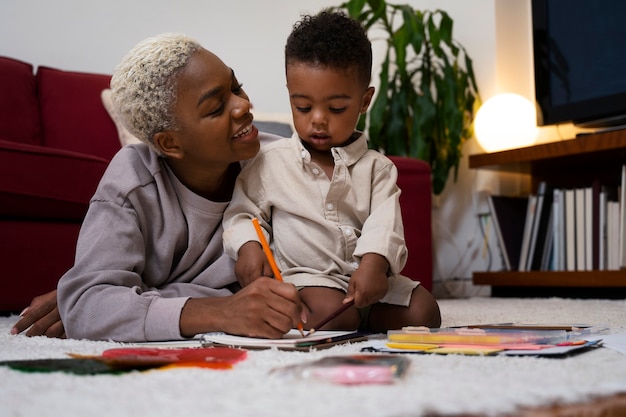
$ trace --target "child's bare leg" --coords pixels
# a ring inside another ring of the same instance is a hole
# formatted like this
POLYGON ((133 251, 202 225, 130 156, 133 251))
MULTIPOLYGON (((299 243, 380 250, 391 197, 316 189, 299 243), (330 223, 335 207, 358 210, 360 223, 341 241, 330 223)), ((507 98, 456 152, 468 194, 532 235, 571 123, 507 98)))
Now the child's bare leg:
POLYGON ((382 303, 377 303, 373 305, 370 313, 368 324, 368 330, 376 332, 385 332, 389 330, 399 329, 405 326, 424 326, 434 328, 441 326, 441 317, 439 307, 435 299, 430 292, 421 286, 417 286, 413 291, 410 303, 408 307, 401 306, 382 303))
MULTIPOLYGON (((304 327, 309 329, 329 316, 337 310, 342 304, 345 294, 343 291, 333 288, 325 287, 305 287, 300 290, 300 296, 303 302, 309 309, 308 316, 308 320, 304 327)), ((359 323, 359 314, 355 307, 350 308, 321 328, 321 330, 353 330, 357 328, 359 323)))

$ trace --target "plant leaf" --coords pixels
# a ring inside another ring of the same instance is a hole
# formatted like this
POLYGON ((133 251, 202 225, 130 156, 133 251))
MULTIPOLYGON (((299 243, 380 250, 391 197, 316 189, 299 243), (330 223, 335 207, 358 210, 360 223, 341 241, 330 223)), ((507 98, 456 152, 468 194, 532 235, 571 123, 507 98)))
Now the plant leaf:
POLYGON ((379 90, 373 103, 369 111, 369 130, 370 148, 387 150, 380 132, 383 131, 384 122, 387 118, 388 94, 389 78, 388 74, 389 66, 389 51, 387 51, 386 55, 381 67, 379 90))
MULTIPOLYGON (((426 161, 431 165, 432 190, 435 195, 441 194, 451 173, 456 178, 462 153, 462 146, 473 134, 473 118, 480 103, 480 98, 471 59, 464 48, 453 39, 453 19, 444 10, 420 11, 407 4, 395 5, 383 0, 349 0, 340 6, 347 9, 350 15, 360 21, 369 32, 375 25, 385 33, 386 51, 379 75, 380 81, 377 94, 367 114, 367 125, 371 148, 382 150, 389 154, 412 156, 426 161)), ((364 118, 360 117, 358 126, 363 127, 364 118)))
POLYGON ((407 134, 406 130, 408 117, 407 110, 409 107, 407 104, 407 94, 406 90, 402 88, 397 88, 392 93, 390 103, 390 114, 393 116, 389 118, 385 135, 386 135, 387 145, 386 150, 388 154, 406 156, 407 154, 407 134))
POLYGON ((453 27, 453 21, 448 14, 444 11, 438 10, 436 14, 440 16, 439 31, 440 40, 448 45, 453 45, 452 33, 453 27))

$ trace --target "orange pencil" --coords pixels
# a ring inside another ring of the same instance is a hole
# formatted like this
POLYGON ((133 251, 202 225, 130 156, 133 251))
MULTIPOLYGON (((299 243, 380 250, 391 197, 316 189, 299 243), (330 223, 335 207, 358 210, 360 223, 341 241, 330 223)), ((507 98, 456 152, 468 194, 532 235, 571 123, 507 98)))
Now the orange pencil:
MULTIPOLYGON (((279 269, 278 268, 270 248, 265 237, 261 227, 257 218, 252 218, 252 222, 254 226, 260 241, 263 250, 267 258, 276 280, 283 282, 283 279, 279 269)), ((300 322, 298 325, 298 329, 303 337, 304 337, 303 325, 300 322)))

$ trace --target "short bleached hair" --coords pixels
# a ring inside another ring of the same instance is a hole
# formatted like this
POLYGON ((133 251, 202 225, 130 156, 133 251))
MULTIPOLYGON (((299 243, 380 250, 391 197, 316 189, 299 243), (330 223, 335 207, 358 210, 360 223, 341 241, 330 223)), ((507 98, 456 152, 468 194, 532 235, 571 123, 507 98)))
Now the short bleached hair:
POLYGON ((198 42, 183 34, 166 33, 146 39, 135 46, 123 59, 115 69, 111 80, 112 102, 124 125, 132 134, 158 151, 154 143, 154 134, 165 130, 177 128, 177 121, 174 112, 177 97, 178 83, 177 75, 188 63, 192 55, 203 48, 198 42))

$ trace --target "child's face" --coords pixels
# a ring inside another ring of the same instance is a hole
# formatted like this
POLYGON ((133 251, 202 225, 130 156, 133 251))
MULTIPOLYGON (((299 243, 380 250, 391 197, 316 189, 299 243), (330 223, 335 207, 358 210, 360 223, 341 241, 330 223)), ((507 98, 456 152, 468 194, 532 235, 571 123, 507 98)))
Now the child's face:
POLYGON ((286 77, 295 128, 300 138, 314 150, 325 152, 329 151, 331 147, 341 146, 347 143, 353 132, 360 114, 366 111, 371 101, 374 90, 373 86, 364 88, 354 69, 339 70, 330 68, 318 67, 303 63, 288 64, 286 71, 286 77))
POLYGON ((218 57, 206 50, 201 50, 193 55, 188 64, 179 75, 179 89, 174 112, 180 127, 173 133, 184 151, 184 156, 189 164, 196 163, 205 169, 220 166, 253 157, 259 151, 258 131, 252 124, 253 117, 250 111, 250 103, 248 97, 241 87, 232 70, 223 63, 218 57))

